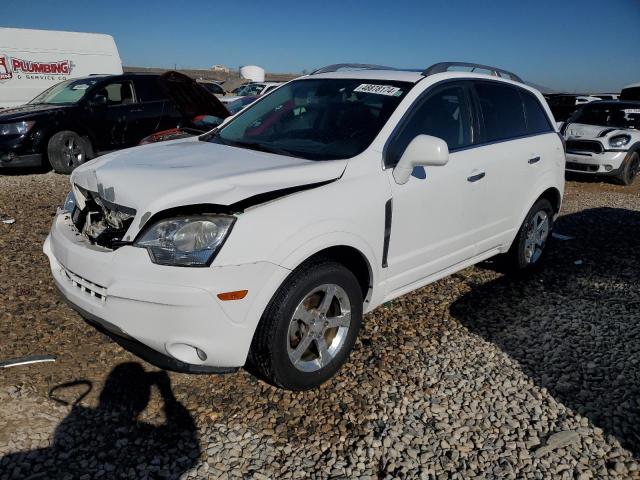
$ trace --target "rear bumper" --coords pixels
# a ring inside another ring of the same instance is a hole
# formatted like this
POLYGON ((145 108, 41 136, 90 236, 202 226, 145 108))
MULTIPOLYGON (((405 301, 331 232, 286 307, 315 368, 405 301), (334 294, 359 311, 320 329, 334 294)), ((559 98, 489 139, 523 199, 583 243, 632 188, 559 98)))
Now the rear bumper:
POLYGON ((566 152, 566 170, 572 172, 605 175, 615 175, 620 168, 626 156, 627 152, 610 152, 596 153, 582 152, 578 153, 574 152, 566 152))
POLYGON ((43 249, 49 259, 54 282, 68 303, 92 324, 109 335, 126 348, 152 363, 167 369, 192 372, 225 372, 244 365, 255 328, 266 304, 289 271, 276 265, 266 262, 232 266, 201 268, 170 267, 152 264, 145 249, 127 246, 111 251, 93 246, 75 231, 68 215, 64 214, 56 217, 43 249), (216 297, 218 293, 246 289, 250 293, 242 300, 223 302, 216 297))

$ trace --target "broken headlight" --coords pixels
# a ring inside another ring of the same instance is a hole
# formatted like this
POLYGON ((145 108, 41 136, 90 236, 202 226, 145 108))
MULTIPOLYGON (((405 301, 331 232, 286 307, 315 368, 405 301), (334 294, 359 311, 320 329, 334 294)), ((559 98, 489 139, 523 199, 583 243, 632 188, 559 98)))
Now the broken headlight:
POLYGON ((66 198, 62 207, 62 212, 72 214, 76 206, 76 199, 74 194, 71 190, 66 197, 66 198))
POLYGON ((609 139, 609 143, 611 147, 618 148, 622 147, 628 144, 631 138, 630 135, 622 134, 623 135, 618 135, 614 136, 609 139))
POLYGON ((159 221, 146 230, 134 244, 134 246, 146 248, 152 261, 157 264, 176 266, 208 266, 224 242, 234 223, 236 217, 224 215, 195 215, 165 219, 159 221))

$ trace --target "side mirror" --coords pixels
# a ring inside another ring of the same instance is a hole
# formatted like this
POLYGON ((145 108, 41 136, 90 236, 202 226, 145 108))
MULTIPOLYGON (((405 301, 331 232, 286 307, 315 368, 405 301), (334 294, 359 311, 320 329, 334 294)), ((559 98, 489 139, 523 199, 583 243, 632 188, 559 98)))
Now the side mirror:
POLYGON ((107 96, 98 94, 88 102, 93 107, 102 106, 107 105, 108 101, 107 96))
POLYGON ((420 166, 443 166, 448 162, 449 156, 449 152, 448 147, 445 141, 439 138, 428 135, 418 135, 409 143, 393 171, 393 176, 396 183, 401 184, 407 183, 415 167, 420 166))

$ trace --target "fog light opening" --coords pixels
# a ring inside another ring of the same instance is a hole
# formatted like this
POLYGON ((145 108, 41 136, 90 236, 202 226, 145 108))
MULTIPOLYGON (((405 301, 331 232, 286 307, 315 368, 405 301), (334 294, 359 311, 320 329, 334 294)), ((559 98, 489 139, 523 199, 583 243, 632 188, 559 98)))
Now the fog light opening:
POLYGON ((606 171, 608 172, 613 170, 613 166, 611 165, 606 165, 604 166, 606 171))
POLYGON ((198 357, 201 361, 205 361, 207 360, 207 356, 205 352, 202 350, 196 347, 195 346, 196 353, 198 357))

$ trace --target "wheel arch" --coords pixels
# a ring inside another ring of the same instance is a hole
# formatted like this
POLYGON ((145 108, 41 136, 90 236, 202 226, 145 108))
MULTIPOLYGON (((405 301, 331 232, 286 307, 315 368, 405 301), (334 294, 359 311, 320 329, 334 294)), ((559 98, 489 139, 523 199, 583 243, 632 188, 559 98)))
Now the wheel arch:
POLYGON ((543 198, 547 199, 551 204, 554 210, 556 219, 560 211, 562 203, 562 195, 559 186, 547 186, 547 188, 540 188, 537 192, 527 203, 524 209, 521 213, 512 238, 507 247, 510 248, 517 236, 521 226, 530 210, 537 201, 543 198))
POLYGON ((311 260, 318 258, 330 258, 343 265, 354 273, 362 289, 365 308, 374 301, 375 286, 378 279, 378 272, 374 266, 378 264, 372 248, 362 239, 354 235, 347 235, 343 232, 336 232, 332 234, 323 235, 307 242, 284 259, 279 264, 288 269, 293 270, 311 260))

